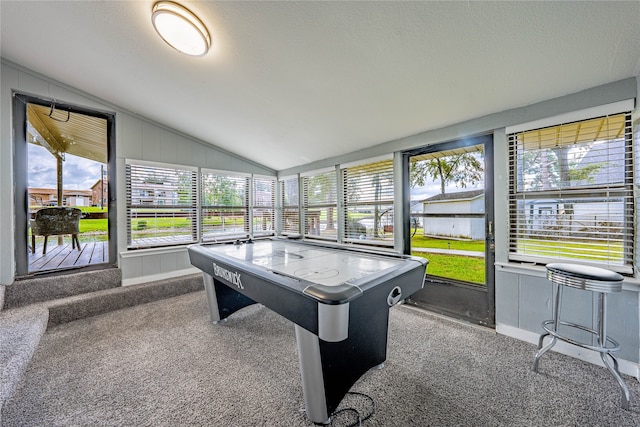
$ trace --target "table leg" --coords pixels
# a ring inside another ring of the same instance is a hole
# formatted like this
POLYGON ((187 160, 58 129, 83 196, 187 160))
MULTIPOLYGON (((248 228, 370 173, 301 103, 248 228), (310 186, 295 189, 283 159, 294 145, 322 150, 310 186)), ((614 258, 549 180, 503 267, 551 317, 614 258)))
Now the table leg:
POLYGON ((324 424, 330 424, 330 414, 328 414, 327 405, 325 396, 324 379, 320 350, 319 339, 316 335, 295 324, 295 330, 296 338, 302 382, 303 393, 305 405, 305 410, 308 418, 315 423, 324 424))
POLYGON ((207 273, 203 273, 203 279, 211 318, 211 322, 215 324, 226 318, 240 309, 256 303, 255 301, 225 285, 216 282, 211 275, 207 273))

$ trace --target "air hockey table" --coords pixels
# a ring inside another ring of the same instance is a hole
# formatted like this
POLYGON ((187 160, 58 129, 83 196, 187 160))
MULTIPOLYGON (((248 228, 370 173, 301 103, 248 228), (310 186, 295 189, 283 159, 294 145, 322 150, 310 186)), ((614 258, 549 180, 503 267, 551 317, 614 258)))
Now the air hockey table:
POLYGON ((307 242, 299 240, 272 239, 224 244, 201 244, 188 246, 190 262, 202 271, 211 321, 217 323, 242 308, 258 302, 294 323, 306 414, 316 424, 329 424, 331 416, 354 383, 368 370, 386 361, 389 309, 423 287, 427 264, 427 259, 390 253, 382 253, 307 242))

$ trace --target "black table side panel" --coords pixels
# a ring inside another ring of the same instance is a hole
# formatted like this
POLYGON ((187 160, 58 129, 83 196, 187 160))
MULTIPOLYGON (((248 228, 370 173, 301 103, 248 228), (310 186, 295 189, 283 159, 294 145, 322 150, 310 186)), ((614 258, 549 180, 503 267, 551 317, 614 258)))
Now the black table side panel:
POLYGON ((388 285, 379 287, 350 305, 349 337, 345 340, 340 342, 327 342, 319 339, 321 357, 324 374, 325 397, 328 413, 332 415, 346 394, 362 375, 372 368, 383 363, 386 359, 388 329, 389 307, 386 302, 386 296, 394 286, 388 285))
POLYGON ((396 286, 401 286, 404 299, 423 287, 424 269, 413 269, 374 287, 370 287, 360 298, 351 302, 348 338, 341 342, 327 342, 319 340, 322 363, 324 374, 325 398, 329 414, 334 412, 346 394, 362 375, 372 368, 381 364, 386 360, 389 315, 388 296, 396 286))
POLYGON ((238 292, 216 279, 214 279, 214 284, 220 319, 221 320, 228 317, 237 311, 243 308, 256 303, 254 300, 238 292))
POLYGON ((192 264, 213 277, 217 295, 219 289, 226 287, 227 289, 222 291, 223 301, 218 295, 217 298, 221 319, 229 316, 238 310, 251 304, 251 301, 263 304, 268 308, 313 333, 318 335, 317 312, 317 302, 301 293, 294 292, 289 288, 283 287, 274 280, 294 280, 279 275, 270 280, 265 277, 273 273, 258 272, 259 276, 255 271, 248 271, 237 265, 231 265, 216 258, 215 261, 217 265, 233 271, 239 271, 243 273, 242 278, 243 290, 213 274, 213 262, 211 258, 194 250, 190 255, 192 264), (235 294, 242 294, 250 301, 244 301, 245 305, 241 305, 242 297, 231 297, 235 294), (225 307, 226 302, 232 302, 232 307, 225 307))

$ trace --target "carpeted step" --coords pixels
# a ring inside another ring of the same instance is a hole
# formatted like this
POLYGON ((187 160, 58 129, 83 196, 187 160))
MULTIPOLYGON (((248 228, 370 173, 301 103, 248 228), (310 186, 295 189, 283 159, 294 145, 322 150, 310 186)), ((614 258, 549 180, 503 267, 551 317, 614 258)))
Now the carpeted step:
POLYGON ((118 268, 109 268, 94 271, 26 279, 17 281, 5 287, 4 308, 13 308, 46 301, 113 288, 120 287, 122 280, 122 271, 118 268))
POLYGON ((43 305, 36 304, 25 307, 14 308, 0 311, 0 412, 5 403, 12 395, 18 383, 22 377, 37 347, 39 342, 47 327, 48 311, 43 305))
POLYGON ((49 309, 49 326, 65 323, 137 305, 201 290, 204 288, 202 274, 194 274, 186 276, 141 284, 108 289, 45 302, 45 306, 49 309))

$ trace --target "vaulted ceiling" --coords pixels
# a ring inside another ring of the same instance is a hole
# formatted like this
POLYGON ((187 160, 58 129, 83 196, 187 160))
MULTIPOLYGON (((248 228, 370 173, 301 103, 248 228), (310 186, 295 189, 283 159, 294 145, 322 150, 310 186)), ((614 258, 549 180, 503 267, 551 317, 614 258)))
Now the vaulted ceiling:
POLYGON ((154 1, 4 1, 0 2, 2 57, 121 107, 276 170, 280 170, 354 151, 398 138, 549 99, 640 74, 640 2, 255 2, 211 2, 181 1, 205 22, 213 38, 213 48, 205 57, 188 57, 168 47, 155 33, 150 18, 154 1))

